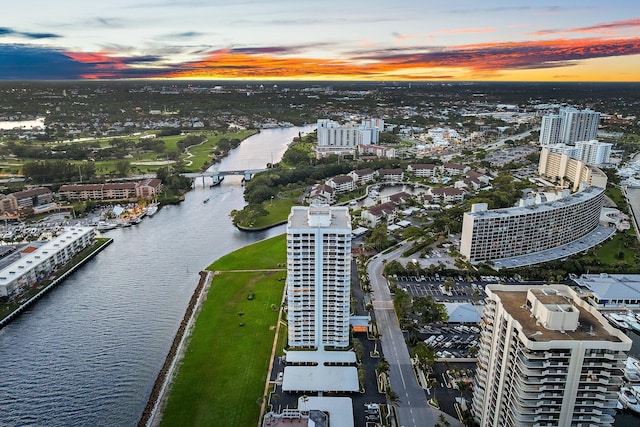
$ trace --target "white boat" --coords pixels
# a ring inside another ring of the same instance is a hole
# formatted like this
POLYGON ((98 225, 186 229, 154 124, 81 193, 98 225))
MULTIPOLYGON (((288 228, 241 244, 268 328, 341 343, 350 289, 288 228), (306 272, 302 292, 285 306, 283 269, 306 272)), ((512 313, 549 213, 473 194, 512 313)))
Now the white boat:
POLYGON ((150 217, 154 215, 158 210, 159 208, 157 204, 152 204, 148 206, 147 205, 146 215, 150 217))
POLYGON ((118 224, 116 223, 104 221, 100 221, 97 225, 97 230, 102 231, 112 230, 113 229, 118 227, 118 224))
POLYGON ((629 355, 625 363, 624 372, 624 376, 627 381, 634 384, 640 384, 640 360, 637 359, 629 355))
POLYGON ((619 401, 622 403, 623 407, 637 413, 640 413, 640 403, 638 400, 636 393, 639 390, 634 390, 636 387, 640 388, 640 387, 636 386, 634 388, 630 388, 623 385, 619 393, 619 401))
POLYGON ((630 314, 624 317, 625 322, 630 326, 630 329, 632 329, 637 332, 640 333, 640 324, 635 317, 635 316, 630 314))
POLYGON ((623 330, 630 329, 630 325, 625 321, 625 316, 615 313, 611 313, 606 315, 605 316, 613 326, 623 330))

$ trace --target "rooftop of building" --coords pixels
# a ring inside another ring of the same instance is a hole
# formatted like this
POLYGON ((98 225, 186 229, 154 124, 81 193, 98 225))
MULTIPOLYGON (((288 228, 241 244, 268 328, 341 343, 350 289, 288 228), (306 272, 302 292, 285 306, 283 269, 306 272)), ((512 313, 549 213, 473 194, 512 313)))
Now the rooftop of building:
POLYGON ((532 314, 531 310, 527 306, 527 291, 533 287, 521 286, 488 285, 488 289, 499 298, 504 308, 520 325, 524 334, 532 341, 538 342, 561 341, 605 341, 618 343, 623 342, 619 336, 621 332, 614 330, 602 316, 597 316, 589 310, 596 311, 581 300, 576 301, 567 286, 539 286, 532 289, 556 289, 559 293, 558 295, 548 294, 540 294, 536 295, 543 304, 571 305, 573 310, 577 310, 579 315, 577 329, 573 331, 567 330, 553 330, 545 328, 532 314))
POLYGON ((351 229, 351 219, 349 213, 348 207, 331 207, 327 205, 313 206, 308 207, 302 206, 293 206, 288 219, 288 228, 297 229, 326 228, 340 230, 351 229))
POLYGON ((550 202, 531 205, 530 206, 506 208, 490 210, 484 210, 473 212, 467 212, 464 214, 474 217, 490 218, 511 217, 517 215, 522 215, 537 212, 543 212, 553 210, 563 206, 569 206, 587 201, 603 193, 605 189, 600 187, 590 186, 581 191, 572 194, 568 196, 550 202))
POLYGON ((574 279, 574 282, 580 286, 586 287, 601 300, 640 300, 640 274, 604 274, 584 274, 579 277, 574 279))

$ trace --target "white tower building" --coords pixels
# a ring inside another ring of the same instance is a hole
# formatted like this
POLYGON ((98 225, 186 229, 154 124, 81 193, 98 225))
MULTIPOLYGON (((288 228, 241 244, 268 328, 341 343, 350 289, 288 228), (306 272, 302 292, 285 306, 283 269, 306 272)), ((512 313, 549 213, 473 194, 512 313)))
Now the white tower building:
POLYGON ((327 347, 346 348, 349 344, 351 249, 351 222, 348 207, 313 206, 309 207, 294 206, 288 219, 287 234, 287 287, 288 309, 288 346, 321 349, 327 347))
POLYGON ((611 154, 612 144, 610 143, 600 142, 596 140, 591 140, 589 141, 579 141, 575 143, 576 151, 577 151, 576 155, 571 157, 576 158, 588 164, 595 165, 599 165, 609 163, 611 154))
POLYGON ((559 143, 560 138, 561 120, 560 115, 554 114, 552 115, 546 115, 542 117, 541 128, 540 132, 539 141, 540 145, 543 146, 553 145, 559 143))
POLYGON ((489 285, 483 318, 472 410, 481 427, 574 426, 612 426, 622 378, 622 371, 632 342, 624 333, 612 327, 598 311, 580 298, 571 288, 563 285, 541 286, 489 285))
POLYGON ((567 144, 572 144, 578 141, 586 141, 596 139, 600 115, 600 113, 592 110, 578 110, 574 108, 562 108, 559 113, 561 121, 560 138, 559 142, 567 144))

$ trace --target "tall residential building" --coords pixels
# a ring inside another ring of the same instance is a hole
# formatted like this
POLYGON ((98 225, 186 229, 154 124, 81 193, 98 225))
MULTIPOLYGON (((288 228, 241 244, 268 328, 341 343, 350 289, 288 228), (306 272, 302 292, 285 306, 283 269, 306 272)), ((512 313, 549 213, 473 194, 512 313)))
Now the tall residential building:
POLYGON ((559 114, 552 114, 543 116, 541 126, 539 141, 542 146, 552 145, 558 143, 573 144, 579 141, 586 141, 596 139, 598 128, 600 113, 590 110, 580 110, 570 107, 560 109, 559 114))
POLYGON ((332 120, 326 119, 319 119, 317 122, 317 134, 318 140, 317 151, 319 155, 347 152, 355 152, 356 148, 361 145, 368 146, 379 142, 379 133, 384 130, 384 120, 380 119, 371 119, 363 120, 360 125, 352 124, 341 124, 332 120))
POLYGON ((560 138, 561 120, 560 115, 556 114, 546 115, 542 117, 541 127, 539 139, 539 143, 543 146, 553 145, 559 143, 560 138))
POLYGON ((351 222, 348 207, 313 206, 309 207, 294 206, 288 219, 287 234, 287 287, 288 309, 288 346, 321 349, 325 347, 345 348, 349 346, 351 249, 351 222))
POLYGON ((618 394, 622 381, 622 371, 632 342, 624 333, 610 326, 607 320, 593 307, 584 301, 569 287, 562 285, 547 286, 489 285, 481 330, 472 412, 482 427, 573 426, 609 426, 613 424, 618 394))
POLYGON ((600 113, 592 110, 579 110, 570 107, 560 109, 559 113, 561 122, 560 137, 559 143, 572 144, 581 141, 586 141, 596 139, 600 115, 600 113))
POLYGON ((609 163, 610 159, 611 151, 613 144, 609 143, 601 142, 597 140, 591 140, 587 141, 579 141, 575 143, 577 153, 574 157, 588 164, 593 165, 599 165, 609 163))
POLYGON ((562 185, 569 185, 574 191, 578 189, 583 182, 591 186, 606 188, 607 182, 607 175, 597 167, 588 165, 584 161, 571 158, 568 154, 564 153, 552 152, 552 147, 542 147, 539 163, 538 174, 557 181, 562 185))

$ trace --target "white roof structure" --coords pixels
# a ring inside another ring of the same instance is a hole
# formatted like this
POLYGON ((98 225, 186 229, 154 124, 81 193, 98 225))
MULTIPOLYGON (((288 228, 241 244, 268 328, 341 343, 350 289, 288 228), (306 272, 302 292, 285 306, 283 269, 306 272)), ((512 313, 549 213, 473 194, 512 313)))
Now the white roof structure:
POLYGON ((481 320, 481 315, 474 305, 467 303, 444 303, 445 307, 446 307, 449 318, 448 323, 479 323, 481 320))
POLYGON ((640 301, 640 275, 636 274, 585 274, 580 277, 573 280, 580 286, 587 287, 597 298, 601 303, 605 301, 640 301))
POLYGON ((287 365, 284 370, 283 383, 282 387, 283 391, 296 392, 359 392, 359 384, 356 365, 357 359, 354 351, 329 351, 319 350, 317 351, 288 351, 285 356, 287 365))
POLYGON ((291 365, 294 364, 312 364, 323 365, 328 363, 331 364, 355 364, 357 360, 354 351, 287 351, 285 357, 287 364, 291 365))
POLYGON ((301 396, 298 400, 298 409, 304 410, 306 405, 307 410, 318 410, 329 413, 330 426, 353 427, 354 425, 354 419, 352 403, 352 399, 348 397, 317 397, 313 396, 307 398, 305 403, 301 396))
POLYGON ((352 366, 289 366, 285 367, 282 388, 286 392, 359 392, 359 386, 357 368, 352 366))

